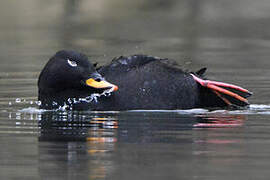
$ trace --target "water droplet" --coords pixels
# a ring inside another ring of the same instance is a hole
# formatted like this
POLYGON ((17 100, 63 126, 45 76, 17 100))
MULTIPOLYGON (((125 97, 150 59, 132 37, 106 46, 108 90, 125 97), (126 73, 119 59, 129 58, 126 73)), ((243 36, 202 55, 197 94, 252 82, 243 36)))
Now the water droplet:
POLYGON ((36 101, 35 103, 40 106, 41 105, 41 101, 36 101))
POLYGON ((128 64, 126 60, 124 59, 118 62, 122 63, 120 64, 127 65, 128 64))
POLYGON ((69 97, 68 99, 68 103, 71 104, 72 104, 72 101, 69 97))
POLYGON ((21 120, 21 113, 17 112, 16 114, 16 118, 17 120, 21 120))

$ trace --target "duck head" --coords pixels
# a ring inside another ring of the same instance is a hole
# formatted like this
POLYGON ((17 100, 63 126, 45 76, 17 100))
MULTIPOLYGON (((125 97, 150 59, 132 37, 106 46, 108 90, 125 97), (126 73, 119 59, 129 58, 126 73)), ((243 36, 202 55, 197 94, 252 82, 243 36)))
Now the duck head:
POLYGON ((47 63, 40 74, 38 82, 39 96, 39 101, 41 101, 41 108, 50 109, 57 108, 58 106, 62 106, 67 103, 72 99, 79 99, 92 96, 90 95, 101 95, 112 92, 117 90, 119 88, 117 86, 108 82, 97 72, 95 68, 88 60, 87 56, 83 54, 73 51, 62 50, 56 53, 47 63))

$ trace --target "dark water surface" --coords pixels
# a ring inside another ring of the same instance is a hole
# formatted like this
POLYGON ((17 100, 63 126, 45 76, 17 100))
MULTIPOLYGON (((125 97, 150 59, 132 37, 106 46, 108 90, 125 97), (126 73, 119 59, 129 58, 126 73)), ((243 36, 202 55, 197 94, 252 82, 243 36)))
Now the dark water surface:
POLYGON ((150 1, 132 1, 128 2, 123 0, 79 1, 66 0, 54 1, 29 0, 27 1, 1 1, 0 6, 0 159, 0 179, 147 179, 205 179, 209 180, 224 179, 269 179, 270 155, 270 83, 269 79, 270 75, 270 3, 266 0, 253 1, 249 0, 203 1, 186 0, 150 1), (195 70, 201 67, 208 66, 208 78, 238 84, 254 92, 254 95, 250 98, 251 106, 244 110, 230 111, 225 110, 209 111, 204 109, 165 111, 84 112, 60 111, 42 111, 37 108, 37 76, 51 55, 61 49, 73 49, 87 54, 93 62, 106 63, 116 56, 142 53, 174 59, 188 69, 195 70))

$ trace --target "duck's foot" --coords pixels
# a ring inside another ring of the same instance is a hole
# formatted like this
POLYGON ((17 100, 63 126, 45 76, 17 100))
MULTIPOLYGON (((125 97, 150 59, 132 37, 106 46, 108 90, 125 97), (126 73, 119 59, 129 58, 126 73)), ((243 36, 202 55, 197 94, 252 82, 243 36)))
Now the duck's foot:
POLYGON ((201 85, 202 86, 210 89, 227 104, 230 106, 232 105, 243 106, 249 105, 249 103, 247 99, 246 98, 252 95, 252 93, 246 89, 243 88, 235 85, 226 83, 208 80, 205 80, 198 77, 193 74, 191 74, 195 81, 201 85))

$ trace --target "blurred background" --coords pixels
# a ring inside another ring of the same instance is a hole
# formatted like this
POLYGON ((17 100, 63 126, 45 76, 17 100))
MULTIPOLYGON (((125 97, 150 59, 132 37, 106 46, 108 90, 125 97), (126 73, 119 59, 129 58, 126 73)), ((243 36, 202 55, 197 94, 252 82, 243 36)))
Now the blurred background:
MULTIPOLYGON (((33 84, 31 93, 21 94, 22 96, 37 95, 37 91, 35 82, 40 71, 49 58, 57 51, 63 49, 73 49, 87 54, 92 62, 106 63, 116 56, 140 53, 175 59, 181 64, 192 70, 205 66, 209 67, 209 73, 210 77, 237 83, 247 77, 255 82, 258 77, 263 80, 269 73, 270 21, 270 2, 266 0, 199 0, 153 0, 149 1, 101 0, 97 1, 89 0, 64 0, 52 1, 31 0, 15 1, 0 1, 0 60, 1 64, 0 72, 1 78, 10 77, 12 72, 23 72, 16 78, 25 77, 33 79, 24 83, 33 84), (257 77, 253 77, 255 73, 257 77)), ((245 82, 247 88, 253 88, 249 82, 245 82)), ((5 94, 2 89, 2 96, 10 96, 5 94)))

